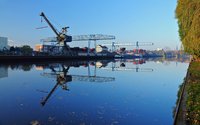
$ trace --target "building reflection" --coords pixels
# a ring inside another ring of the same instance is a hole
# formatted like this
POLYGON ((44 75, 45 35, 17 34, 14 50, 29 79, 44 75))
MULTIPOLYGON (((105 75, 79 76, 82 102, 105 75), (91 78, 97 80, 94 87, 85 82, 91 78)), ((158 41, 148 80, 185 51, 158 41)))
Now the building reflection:
POLYGON ((111 60, 91 61, 86 61, 68 62, 60 63, 48 64, 44 64, 36 65, 36 69, 39 70, 43 70, 43 73, 41 73, 41 76, 48 78, 52 78, 56 79, 56 83, 47 95, 47 96, 42 99, 41 104, 42 106, 46 106, 45 105, 56 89, 56 88, 60 87, 64 90, 70 91, 69 90, 71 89, 68 87, 68 83, 75 81, 91 83, 107 83, 115 81, 115 79, 114 77, 100 76, 96 74, 97 70, 104 70, 121 71, 125 71, 130 70, 128 71, 143 72, 151 72, 154 70, 151 68, 140 68, 139 65, 141 65, 145 63, 145 60, 143 59, 138 59, 136 60, 111 60), (87 71, 87 75, 80 75, 80 73, 76 74, 71 74, 69 73, 69 69, 73 67, 85 67, 85 68, 87 71))
POLYGON ((159 63, 168 63, 172 62, 183 63, 189 63, 191 60, 192 59, 188 57, 182 58, 165 58, 159 57, 161 58, 148 58, 144 60, 149 61, 151 61, 159 63))
POLYGON ((150 68, 143 67, 139 66, 146 63, 146 60, 142 58, 137 58, 139 59, 119 59, 114 61, 116 62, 111 62, 111 65, 112 66, 108 67, 101 68, 105 70, 118 71, 127 71, 142 72, 153 72, 153 70, 154 69, 150 68))
POLYGON ((71 89, 67 86, 69 85, 68 83, 76 81, 82 82, 93 83, 113 83, 114 80, 115 82, 115 77, 105 76, 107 77, 97 74, 97 70, 102 70, 119 71, 124 72, 122 71, 142 72, 150 72, 148 73, 155 71, 150 67, 146 67, 145 63, 155 61, 153 62, 158 62, 162 63, 174 61, 178 62, 189 62, 189 59, 180 60, 174 59, 176 60, 170 59, 166 60, 162 58, 146 59, 140 58, 138 59, 121 59, 111 60, 89 61, 71 61, 55 63, 39 63, 31 64, 33 63, 13 64, 1 64, 0 67, 0 78, 8 77, 8 69, 15 70, 30 71, 33 69, 37 70, 41 72, 41 76, 47 78, 52 78, 56 80, 55 84, 52 87, 44 98, 40 102, 42 106, 46 106, 45 105, 56 90, 56 89, 60 87, 61 89, 65 91, 69 91, 71 89), (74 68, 75 71, 77 67, 84 67, 84 68, 87 72, 86 74, 82 74, 79 72, 73 74, 69 72, 70 68, 74 68))
POLYGON ((8 77, 8 66, 4 66, 0 65, 0 78, 4 78, 8 77))

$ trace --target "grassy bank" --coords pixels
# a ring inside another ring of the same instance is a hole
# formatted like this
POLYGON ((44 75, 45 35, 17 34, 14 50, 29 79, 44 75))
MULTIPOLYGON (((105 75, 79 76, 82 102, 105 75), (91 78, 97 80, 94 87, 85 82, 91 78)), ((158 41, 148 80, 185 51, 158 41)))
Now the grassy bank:
POLYGON ((186 81, 186 91, 187 95, 186 102, 186 119, 189 124, 196 125, 200 125, 200 62, 197 62, 193 61, 193 63, 192 61, 188 70, 188 77, 186 81))
POLYGON ((175 117, 174 125, 200 125, 200 62, 194 61, 192 61, 189 66, 187 74, 184 80, 184 82, 182 85, 181 84, 177 95, 178 97, 177 102, 177 106, 174 111, 174 119, 175 117))

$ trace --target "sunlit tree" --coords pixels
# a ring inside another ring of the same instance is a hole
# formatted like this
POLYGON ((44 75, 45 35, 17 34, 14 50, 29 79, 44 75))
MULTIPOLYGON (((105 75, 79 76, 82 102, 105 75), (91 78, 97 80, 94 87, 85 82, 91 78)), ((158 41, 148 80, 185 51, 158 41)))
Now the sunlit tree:
POLYGON ((178 19, 179 31, 180 38, 181 40, 185 51, 192 55, 193 55, 198 58, 200 58, 200 0, 178 0, 176 11, 176 18, 178 19))

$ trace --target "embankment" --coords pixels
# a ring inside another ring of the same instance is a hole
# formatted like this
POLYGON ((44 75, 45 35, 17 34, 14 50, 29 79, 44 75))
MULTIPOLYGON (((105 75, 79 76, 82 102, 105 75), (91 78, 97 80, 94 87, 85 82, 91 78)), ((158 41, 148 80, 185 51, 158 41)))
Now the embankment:
POLYGON ((198 61, 192 61, 189 66, 185 80, 183 84, 180 88, 179 97, 177 105, 177 110, 176 108, 177 114, 174 121, 174 125, 200 125, 200 62, 198 61))

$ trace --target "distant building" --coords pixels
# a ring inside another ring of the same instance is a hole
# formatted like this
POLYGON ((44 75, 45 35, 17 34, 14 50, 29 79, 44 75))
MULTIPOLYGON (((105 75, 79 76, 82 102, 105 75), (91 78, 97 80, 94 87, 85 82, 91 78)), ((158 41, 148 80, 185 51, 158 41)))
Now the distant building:
POLYGON ((44 45, 38 44, 36 45, 35 46, 35 51, 40 52, 53 53, 60 53, 62 51, 62 47, 61 46, 49 45, 44 45))
POLYGON ((96 50, 97 54, 99 52, 107 52, 108 50, 109 49, 105 46, 98 45, 96 46, 96 50))
POLYGON ((3 49, 8 49, 8 38, 6 37, 0 37, 0 51, 5 50, 3 49))
POLYGON ((43 45, 39 44, 36 44, 35 47, 35 51, 40 52, 42 52, 43 45))

